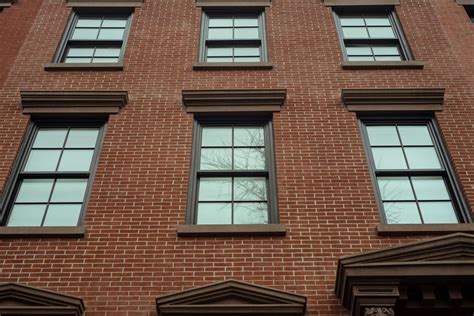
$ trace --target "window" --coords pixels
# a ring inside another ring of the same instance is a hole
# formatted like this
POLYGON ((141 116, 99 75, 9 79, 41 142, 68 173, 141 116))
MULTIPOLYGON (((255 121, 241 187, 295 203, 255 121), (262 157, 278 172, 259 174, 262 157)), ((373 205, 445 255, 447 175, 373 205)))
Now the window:
POLYGON ((363 132, 378 195, 380 207, 383 211, 383 217, 387 224, 424 224, 457 223, 469 221, 462 199, 446 155, 443 150, 434 122, 430 120, 400 120, 396 121, 372 120, 363 120, 363 132))
POLYGON ((70 26, 66 34, 62 46, 56 59, 57 63, 118 63, 122 61, 131 17, 130 13, 104 14, 80 13, 74 13, 70 22, 70 26))
POLYGON ((89 190, 92 180, 92 173, 95 168, 102 136, 102 126, 94 124, 73 124, 35 123, 32 128, 27 141, 24 153, 20 154, 22 158, 19 164, 8 203, 8 210, 3 219, 3 225, 11 227, 77 226, 81 223, 89 190))
POLYGON ((464 7, 472 23, 474 23, 474 5, 465 5, 464 7))
POLYGON ((254 122, 246 124, 223 123, 207 121, 197 123, 195 130, 195 148, 192 175, 192 180, 190 184, 191 208, 188 212, 188 222, 196 224, 260 224, 277 223, 276 197, 271 122, 254 122))
POLYGON ((226 11, 207 11, 203 13, 202 37, 200 58, 200 62, 223 62, 227 63, 234 62, 267 62, 264 20, 264 12, 251 12, 241 11, 237 13, 226 11))
POLYGON ((345 10, 339 10, 335 12, 336 22, 345 59, 349 61, 400 61, 412 59, 400 26, 394 11, 390 9, 377 11, 345 10))

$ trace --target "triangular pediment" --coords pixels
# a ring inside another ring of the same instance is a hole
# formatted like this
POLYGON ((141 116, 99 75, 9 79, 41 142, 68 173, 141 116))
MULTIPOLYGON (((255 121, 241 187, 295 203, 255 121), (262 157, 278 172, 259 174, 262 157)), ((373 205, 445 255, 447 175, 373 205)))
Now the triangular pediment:
POLYGON ((83 301, 81 299, 59 293, 12 283, 7 283, 5 284, 0 284, 0 315, 4 309, 9 311, 13 310, 17 311, 37 309, 39 311, 55 310, 60 315, 64 310, 64 315, 83 315, 85 309, 83 301))
POLYGON ((231 312, 235 314, 250 312, 256 314, 263 314, 272 315, 272 310, 287 311, 280 314, 283 315, 303 315, 305 310, 306 302, 306 298, 302 296, 274 289, 258 286, 240 281, 228 280, 223 282, 193 289, 161 297, 157 299, 157 309, 160 315, 186 315, 195 314, 200 311, 203 313, 224 313, 231 312))
POLYGON ((345 265, 354 264, 385 263, 418 262, 436 262, 459 261, 474 262, 474 235, 461 233, 454 234, 407 244, 381 250, 348 256, 340 259, 340 263, 345 265))

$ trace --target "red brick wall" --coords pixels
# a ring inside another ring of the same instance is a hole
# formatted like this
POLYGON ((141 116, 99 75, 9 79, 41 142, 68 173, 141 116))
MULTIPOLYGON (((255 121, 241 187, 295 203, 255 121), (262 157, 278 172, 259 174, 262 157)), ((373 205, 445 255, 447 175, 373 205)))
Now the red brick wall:
POLYGON ((473 27, 465 17, 465 12, 451 0, 405 0, 396 9, 416 60, 424 62, 424 69, 342 70, 340 46, 331 12, 322 2, 310 0, 275 0, 266 13, 269 59, 274 65, 274 70, 237 70, 193 71, 192 64, 197 61, 199 41, 200 11, 191 0, 146 1, 135 13, 125 55, 126 71, 46 72, 42 66, 51 61, 70 13, 63 0, 36 1, 24 0, 0 14, 0 22, 14 12, 24 10, 33 23, 15 59, 9 54, 11 68, 0 95, 0 120, 2 127, 0 142, 0 181, 5 183, 29 118, 21 114, 19 90, 129 90, 130 102, 120 113, 110 117, 86 216, 87 236, 81 239, 0 239, 0 282, 17 282, 83 297, 89 315, 154 315, 154 299, 162 295, 231 278, 294 292, 308 297, 308 316, 348 316, 333 293, 337 260, 341 256, 398 244, 412 239, 376 236, 375 227, 380 221, 356 117, 345 110, 340 100, 341 88, 399 87, 403 88, 446 87, 446 102, 442 113, 437 114, 445 140, 468 201, 474 201, 474 165, 471 158, 474 154, 472 84, 472 52, 465 43, 468 39, 474 43, 473 27), (274 114, 274 127, 280 220, 288 229, 287 237, 180 238, 176 236, 176 225, 184 223, 192 137, 192 115, 184 113, 181 100, 181 89, 204 89, 210 88, 288 88, 288 99, 281 113, 274 114), (456 33, 467 29, 469 33, 458 37, 456 33))

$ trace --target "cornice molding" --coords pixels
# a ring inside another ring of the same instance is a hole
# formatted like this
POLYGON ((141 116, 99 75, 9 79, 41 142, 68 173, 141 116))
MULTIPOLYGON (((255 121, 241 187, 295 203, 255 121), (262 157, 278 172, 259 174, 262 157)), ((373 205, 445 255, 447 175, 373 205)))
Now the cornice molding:
POLYGON ((21 91, 21 103, 24 114, 108 114, 115 114, 119 112, 121 108, 127 104, 128 100, 128 91, 21 91))
POLYGON ((195 0, 197 8, 198 7, 266 7, 271 6, 272 2, 271 0, 195 0))
POLYGON ((85 314, 85 306, 83 300, 79 298, 59 293, 12 283, 0 284, 0 314, 11 315, 58 315, 81 316, 85 314), (5 301, 7 304, 3 305, 1 301, 5 301))
POLYGON ((118 8, 131 7, 141 7, 144 1, 145 0, 66 0, 67 6, 72 7, 114 7, 118 8))
POLYGON ((226 90, 182 90, 182 101, 188 113, 207 112, 279 112, 286 98, 287 93, 287 89, 251 89, 247 90, 241 89, 230 89, 226 90))
POLYGON ((156 303, 158 314, 161 316, 187 316, 191 314, 210 314, 214 315, 223 314, 239 314, 264 315, 303 316, 306 310, 306 297, 283 291, 269 288, 234 280, 226 280, 226 281, 185 291, 157 298, 156 303))
POLYGON ((445 90, 441 88, 395 88, 393 89, 342 89, 341 98, 343 103, 349 111, 434 111, 441 111, 444 100, 444 94, 445 90))

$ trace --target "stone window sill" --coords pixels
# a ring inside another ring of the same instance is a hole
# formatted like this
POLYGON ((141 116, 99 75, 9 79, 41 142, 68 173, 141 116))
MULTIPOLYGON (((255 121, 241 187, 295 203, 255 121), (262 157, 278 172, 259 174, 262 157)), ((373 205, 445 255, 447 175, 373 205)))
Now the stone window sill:
POLYGON ((438 235, 449 234, 457 232, 468 233, 474 233, 474 223, 464 223, 462 224, 378 224, 376 228, 378 235, 383 236, 400 236, 423 235, 438 235))
POLYGON ((265 70, 272 69, 273 67, 272 63, 256 62, 234 62, 230 63, 224 62, 222 63, 218 62, 213 63, 199 63, 193 64, 193 70, 214 70, 245 69, 261 69, 265 70))
POLYGON ((177 233, 179 237, 201 237, 232 236, 286 236, 286 226, 281 224, 255 224, 253 225, 179 225, 178 228, 177 233))
POLYGON ((424 69, 424 63, 417 61, 372 61, 374 62, 368 61, 344 61, 341 65, 343 69, 391 69, 389 68, 398 69, 396 68, 405 69, 424 69))
POLYGON ((44 65, 44 69, 47 71, 97 71, 101 70, 110 71, 121 71, 125 69, 122 63, 64 63, 49 63, 44 65))
POLYGON ((0 227, 0 238, 65 238, 80 238, 85 237, 86 230, 85 226, 64 227, 59 227, 0 227))

